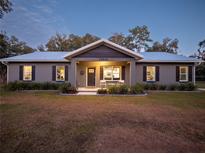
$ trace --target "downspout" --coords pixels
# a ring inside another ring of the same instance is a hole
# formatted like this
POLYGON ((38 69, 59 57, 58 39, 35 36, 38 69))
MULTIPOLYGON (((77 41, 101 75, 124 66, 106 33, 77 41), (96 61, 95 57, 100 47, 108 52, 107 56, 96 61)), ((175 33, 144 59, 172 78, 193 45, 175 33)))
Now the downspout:
POLYGON ((2 61, 0 62, 4 65, 6 65, 7 69, 7 78, 6 76, 7 83, 8 85, 9 72, 8 62, 2 61))

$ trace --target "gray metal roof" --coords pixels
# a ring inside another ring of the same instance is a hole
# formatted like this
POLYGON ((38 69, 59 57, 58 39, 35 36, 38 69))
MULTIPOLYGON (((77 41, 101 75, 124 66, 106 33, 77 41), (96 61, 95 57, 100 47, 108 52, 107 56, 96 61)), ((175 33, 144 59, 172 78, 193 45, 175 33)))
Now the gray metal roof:
POLYGON ((182 55, 173 54, 165 52, 142 52, 141 54, 143 57, 144 58, 139 61, 144 62, 201 62, 201 60, 194 58, 187 57, 182 55))
POLYGON ((12 57, 1 59, 1 61, 14 62, 22 62, 20 61, 25 62, 33 61, 42 62, 63 61, 69 61, 65 59, 64 60, 64 56, 69 52, 64 52, 54 51, 50 52, 52 51, 44 51, 40 52, 35 52, 22 55, 12 57))
MULTIPOLYGON (((27 54, 17 56, 1 59, 0 60, 0 61, 11 62, 67 62, 68 60, 64 58, 69 52, 65 52, 53 51, 49 51, 45 52, 35 52, 27 54)), ((141 62, 200 62, 202 61, 194 58, 190 58, 185 56, 173 54, 162 52, 141 52, 143 53, 140 53, 143 57, 144 58, 139 61, 141 62)))

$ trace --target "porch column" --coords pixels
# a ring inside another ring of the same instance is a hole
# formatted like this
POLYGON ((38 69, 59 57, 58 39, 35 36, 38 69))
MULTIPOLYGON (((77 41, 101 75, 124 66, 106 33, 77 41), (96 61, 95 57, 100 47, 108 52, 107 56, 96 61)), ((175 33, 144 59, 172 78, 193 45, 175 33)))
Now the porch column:
POLYGON ((137 81, 136 78, 137 80, 136 75, 137 75, 136 70, 136 62, 137 61, 133 60, 131 61, 130 62, 130 85, 132 86, 136 84, 137 81))
POLYGON ((77 71, 76 68, 77 70, 76 61, 77 60, 73 59, 71 61, 70 74, 69 73, 70 80, 69 80, 72 86, 76 87, 76 75, 77 71))

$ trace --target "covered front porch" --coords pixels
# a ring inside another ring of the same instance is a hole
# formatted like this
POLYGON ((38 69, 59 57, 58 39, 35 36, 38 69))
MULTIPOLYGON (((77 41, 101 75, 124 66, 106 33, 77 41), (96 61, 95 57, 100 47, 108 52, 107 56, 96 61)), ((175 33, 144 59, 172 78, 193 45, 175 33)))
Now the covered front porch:
POLYGON ((74 52, 68 53, 66 57, 70 62, 69 76, 69 80, 72 85, 76 87, 91 87, 98 88, 105 87, 109 85, 122 84, 132 85, 136 84, 136 61, 142 59, 141 55, 135 52, 118 45, 107 40, 100 40, 86 46, 76 50, 74 52))
POLYGON ((79 89, 85 89, 93 91, 91 90, 98 88, 105 88, 112 85, 119 85, 121 84, 132 85, 131 80, 132 82, 132 73, 133 65, 135 66, 135 64, 132 65, 133 62, 124 60, 125 61, 120 60, 122 61, 76 61, 76 87, 79 89))

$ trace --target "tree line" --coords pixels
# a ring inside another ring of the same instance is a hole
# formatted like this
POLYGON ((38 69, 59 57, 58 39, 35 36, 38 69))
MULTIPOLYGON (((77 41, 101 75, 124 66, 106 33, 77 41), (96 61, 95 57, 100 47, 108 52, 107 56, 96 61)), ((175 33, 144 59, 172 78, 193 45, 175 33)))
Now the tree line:
MULTIPOLYGON (((168 38, 163 39, 162 43, 160 42, 153 42, 150 37, 150 33, 147 26, 143 25, 144 26, 137 26, 133 28, 128 30, 128 35, 125 35, 121 33, 115 33, 107 39, 115 43, 120 45, 137 52, 146 51, 152 52, 156 51, 167 52, 176 54, 178 49, 178 41, 177 39, 173 39, 173 40, 167 37, 168 38), (152 41, 153 43, 152 46, 148 46, 152 41)), ((37 50, 42 51, 72 51, 88 44, 96 41, 100 39, 100 38, 94 35, 88 33, 83 36, 80 36, 73 34, 68 35, 64 34, 60 34, 58 33, 51 37, 45 45, 41 45, 37 47, 37 50)))

